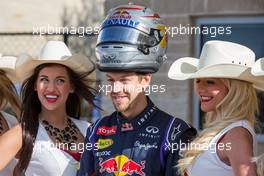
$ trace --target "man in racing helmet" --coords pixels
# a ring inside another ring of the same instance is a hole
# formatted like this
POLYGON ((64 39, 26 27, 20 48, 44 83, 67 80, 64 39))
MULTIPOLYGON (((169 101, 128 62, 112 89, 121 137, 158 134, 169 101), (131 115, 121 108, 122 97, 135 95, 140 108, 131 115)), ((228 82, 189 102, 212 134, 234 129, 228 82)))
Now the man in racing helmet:
POLYGON ((151 74, 157 72, 165 59, 165 54, 167 46, 167 40, 166 27, 162 22, 158 14, 154 13, 151 9, 138 5, 129 4, 116 7, 110 10, 106 18, 102 23, 98 38, 96 49, 96 55, 98 59, 98 66, 99 70, 106 73, 110 97, 116 110, 114 113, 99 120, 88 129, 85 143, 94 146, 91 150, 85 149, 81 161, 81 165, 78 176, 83 176, 98 175, 102 176, 107 175, 120 175, 165 176, 178 175, 176 166, 177 162, 180 157, 180 144, 186 143, 196 135, 196 130, 179 118, 175 118, 168 114, 158 109, 143 90, 150 85, 151 78, 151 74))

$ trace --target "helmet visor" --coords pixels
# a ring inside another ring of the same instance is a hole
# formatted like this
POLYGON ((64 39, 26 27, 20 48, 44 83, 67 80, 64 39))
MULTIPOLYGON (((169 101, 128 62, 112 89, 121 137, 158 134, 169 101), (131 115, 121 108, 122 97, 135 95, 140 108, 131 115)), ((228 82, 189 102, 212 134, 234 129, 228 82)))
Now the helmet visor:
POLYGON ((107 27, 102 29, 99 34, 97 42, 97 45, 105 43, 124 43, 138 45, 144 45, 150 47, 157 45, 159 43, 157 39, 154 37, 152 37, 149 35, 134 28, 124 27, 117 26, 113 26, 111 27, 107 27))

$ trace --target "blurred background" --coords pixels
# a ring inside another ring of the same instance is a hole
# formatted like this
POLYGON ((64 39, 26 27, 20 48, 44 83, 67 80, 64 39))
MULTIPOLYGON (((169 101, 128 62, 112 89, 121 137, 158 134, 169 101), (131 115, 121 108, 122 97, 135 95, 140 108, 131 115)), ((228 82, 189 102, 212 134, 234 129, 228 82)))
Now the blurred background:
MULTIPOLYGON (((43 1, 37 0, 0 0, 1 15, 0 20, 0 53, 3 55, 12 55, 17 56, 23 53, 27 53, 36 57, 44 43, 49 40, 61 40, 65 42, 73 53, 82 53, 89 57, 91 60, 96 61, 94 52, 99 26, 108 10, 118 5, 125 4, 131 2, 149 7, 159 13, 169 27, 170 36, 167 54, 168 59, 163 65, 159 72, 153 76, 153 84, 160 85, 165 85, 165 92, 150 93, 150 96, 159 108, 171 114, 187 121, 198 129, 202 129, 202 114, 199 109, 199 102, 193 91, 193 85, 192 81, 173 81, 168 79, 167 74, 169 68, 173 61, 181 57, 186 56, 199 57, 201 48, 206 41, 220 39, 239 43, 245 45, 253 50, 256 54, 256 59, 264 56, 264 0, 157 0, 136 0, 132 1, 122 0, 58 0, 54 1, 50 0, 43 1), (54 29, 60 29, 58 32, 54 29)), ((88 104, 84 104, 85 110, 83 117, 89 121, 93 121, 114 111, 112 104, 109 98, 103 92, 98 98, 97 104, 102 107, 103 111, 91 108, 88 104)), ((258 131, 259 153, 264 152, 264 94, 260 92, 259 95, 261 114, 258 118, 260 123, 261 130, 258 131)), ((97 85, 105 85, 104 74, 97 71, 90 77, 99 81, 97 85)))

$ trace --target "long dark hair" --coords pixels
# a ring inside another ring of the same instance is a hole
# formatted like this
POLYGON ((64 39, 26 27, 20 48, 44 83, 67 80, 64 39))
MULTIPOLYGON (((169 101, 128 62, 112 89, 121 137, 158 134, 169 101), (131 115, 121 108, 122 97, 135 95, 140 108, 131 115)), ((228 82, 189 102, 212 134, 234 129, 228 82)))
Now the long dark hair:
POLYGON ((17 91, 15 86, 12 82, 7 76, 5 72, 1 69, 0 70, 0 104, 0 108, 1 110, 5 108, 9 102, 9 105, 10 103, 12 109, 15 113, 18 118, 20 114, 20 102, 19 100, 17 91))
MULTIPOLYGON (((24 174, 29 164, 33 150, 35 140, 37 135, 39 124, 39 120, 38 116, 41 111, 41 104, 38 98, 37 92, 35 90, 35 84, 38 77, 39 73, 43 68, 61 64, 46 63, 48 64, 42 64, 36 67, 32 75, 27 79, 23 82, 21 90, 22 102, 21 120, 22 134, 22 146, 19 152, 20 159, 15 168, 13 175, 16 176, 20 176, 24 174)), ((87 78, 87 76, 94 71, 94 67, 91 71, 83 73, 77 73, 65 66, 70 79, 70 83, 74 86, 74 93, 69 94, 69 96, 66 102, 66 114, 74 118, 79 119, 81 112, 81 102, 83 98, 90 104, 95 107, 94 101, 97 91, 93 88, 89 86, 93 81, 87 78)))

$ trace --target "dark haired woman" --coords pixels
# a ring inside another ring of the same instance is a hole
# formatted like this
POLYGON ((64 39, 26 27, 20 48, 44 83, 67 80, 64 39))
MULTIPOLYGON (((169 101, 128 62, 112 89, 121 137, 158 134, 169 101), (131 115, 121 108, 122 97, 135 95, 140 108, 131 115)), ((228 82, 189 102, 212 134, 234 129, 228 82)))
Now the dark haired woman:
POLYGON ((83 149, 84 137, 89 123, 79 120, 81 109, 81 101, 84 99, 93 105, 93 101, 95 96, 95 91, 89 85, 87 77, 94 69, 93 65, 86 57, 79 55, 72 56, 69 50, 63 42, 55 41, 49 41, 43 48, 38 58, 34 59, 25 57, 18 60, 16 69, 17 77, 21 80, 25 79, 22 85, 22 102, 21 125, 16 126, 0 138, 0 151, 8 151, 3 153, 0 152, 1 157, 4 156, 5 162, 0 161, 0 168, 12 157, 18 152, 20 159, 14 170, 14 175, 25 175, 29 176, 34 175, 57 176, 71 176, 76 174, 81 153, 83 149))
MULTIPOLYGON (((14 76, 15 72, 13 66, 15 65, 16 59, 17 58, 9 56, 5 56, 0 58, 0 136, 6 132, 7 130, 11 128, 18 123, 17 119, 13 116, 3 111, 6 107, 8 103, 9 104, 14 112, 15 112, 18 117, 20 113, 20 106, 16 90, 14 85, 11 80, 17 79, 14 76)), ((6 176, 12 174, 14 168, 16 164, 16 163, 15 159, 12 159, 5 168, 1 171, 0 172, 0 176, 6 176)), ((1 160, 3 156, 1 154, 1 160)))

